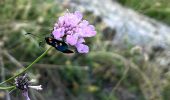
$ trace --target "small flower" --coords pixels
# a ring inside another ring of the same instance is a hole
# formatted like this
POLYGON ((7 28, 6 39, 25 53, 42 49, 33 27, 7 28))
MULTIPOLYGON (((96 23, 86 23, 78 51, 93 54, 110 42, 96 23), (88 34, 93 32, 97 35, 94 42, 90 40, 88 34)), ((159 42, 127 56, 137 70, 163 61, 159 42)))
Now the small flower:
POLYGON ((39 86, 29 86, 27 87, 32 88, 38 90, 42 90, 42 85, 37 85, 39 86))
POLYGON ((59 40, 63 40, 68 44, 77 48, 77 51, 80 53, 88 53, 89 51, 89 47, 83 43, 85 43, 85 42, 84 38, 88 37, 92 37, 96 35, 95 27, 92 25, 90 25, 88 21, 82 19, 83 17, 82 13, 78 11, 73 12, 75 13, 67 13, 63 16, 59 17, 58 21, 59 22, 55 23, 54 29, 52 33, 52 35, 53 35, 55 39, 59 40))
POLYGON ((28 93, 28 89, 30 88, 38 90, 42 90, 42 85, 34 86, 31 85, 31 81, 29 81, 29 78, 27 74, 26 74, 22 76, 17 76, 19 77, 15 78, 15 84, 17 88, 21 90, 23 95, 26 99, 26 100, 30 100, 28 93))

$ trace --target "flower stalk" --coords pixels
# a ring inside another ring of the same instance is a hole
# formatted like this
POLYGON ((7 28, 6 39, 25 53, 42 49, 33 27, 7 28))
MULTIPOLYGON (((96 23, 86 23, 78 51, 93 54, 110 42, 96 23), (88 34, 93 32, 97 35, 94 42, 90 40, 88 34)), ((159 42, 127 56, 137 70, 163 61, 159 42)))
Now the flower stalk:
POLYGON ((5 87, 0 87, 0 90, 10 90, 15 88, 15 86, 9 86, 5 87))
MULTIPOLYGON (((1 85, 8 82, 12 80, 18 76, 22 74, 31 68, 32 66, 33 65, 44 57, 48 52, 49 51, 53 48, 51 47, 49 48, 42 54, 29 65, 24 69, 23 68, 23 72, 22 70, 21 72, 17 74, 2 82, 0 84, 1 85)), ((0 89, 9 89, 11 87, 0 87, 0 89)))

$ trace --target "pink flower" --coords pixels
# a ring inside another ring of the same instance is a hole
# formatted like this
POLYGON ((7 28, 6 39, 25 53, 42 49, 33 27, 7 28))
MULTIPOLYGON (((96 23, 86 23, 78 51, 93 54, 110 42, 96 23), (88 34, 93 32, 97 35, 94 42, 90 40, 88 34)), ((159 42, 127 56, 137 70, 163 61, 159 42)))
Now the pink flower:
POLYGON ((58 22, 55 24, 54 29, 52 33, 55 39, 60 40, 62 39, 63 40, 68 44, 77 48, 77 51, 80 53, 88 53, 89 51, 89 47, 83 43, 85 42, 84 38, 88 37, 92 37, 96 35, 95 27, 92 24, 91 26, 87 20, 82 20, 83 16, 81 12, 77 11, 73 12, 75 13, 67 13, 63 16, 59 17, 58 22))

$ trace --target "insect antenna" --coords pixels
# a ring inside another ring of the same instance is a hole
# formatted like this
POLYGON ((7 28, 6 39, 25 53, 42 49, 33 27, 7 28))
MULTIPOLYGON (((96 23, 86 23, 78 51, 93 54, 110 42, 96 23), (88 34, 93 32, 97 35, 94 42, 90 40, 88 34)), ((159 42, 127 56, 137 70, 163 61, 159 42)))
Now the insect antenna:
POLYGON ((43 47, 43 46, 45 43, 44 44, 45 40, 44 41, 43 37, 38 36, 34 34, 28 32, 24 35, 29 35, 33 38, 36 37, 40 39, 42 39, 39 43, 38 45, 41 47, 43 47))
POLYGON ((29 33, 24 34, 26 35, 35 36, 33 37, 43 38, 41 37, 40 37, 34 34, 27 32, 29 33))

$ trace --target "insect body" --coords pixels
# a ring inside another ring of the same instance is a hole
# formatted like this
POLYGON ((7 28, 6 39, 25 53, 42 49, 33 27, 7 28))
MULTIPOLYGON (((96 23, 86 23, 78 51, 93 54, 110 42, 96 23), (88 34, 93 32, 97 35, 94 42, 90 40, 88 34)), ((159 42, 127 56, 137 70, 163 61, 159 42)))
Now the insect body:
MULTIPOLYGON (((52 46, 56 48, 57 50, 62 52, 65 53, 75 53, 73 51, 68 49, 69 48, 67 44, 63 41, 62 41, 55 39, 53 35, 52 34, 49 36, 45 37, 45 40, 47 44, 52 46)), ((30 33, 26 33, 26 35, 31 35, 37 37, 39 37, 37 35, 30 33)), ((42 41, 38 44, 41 45, 43 42, 42 41)))
POLYGON ((74 53, 74 52, 68 49, 68 46, 65 42, 57 40, 52 37, 45 37, 45 39, 46 43, 54 47, 59 51, 63 52, 64 53, 74 53))

